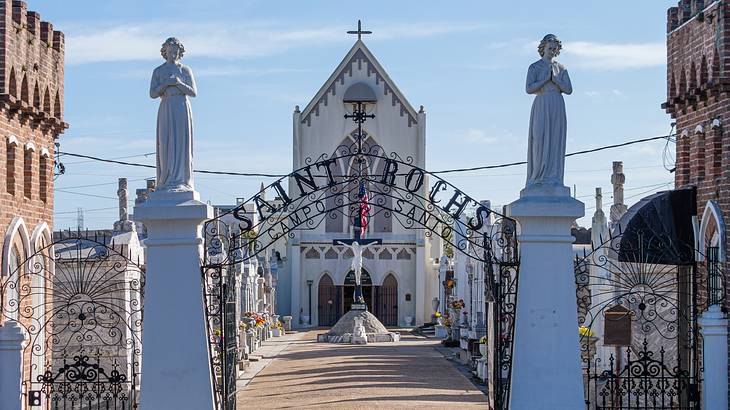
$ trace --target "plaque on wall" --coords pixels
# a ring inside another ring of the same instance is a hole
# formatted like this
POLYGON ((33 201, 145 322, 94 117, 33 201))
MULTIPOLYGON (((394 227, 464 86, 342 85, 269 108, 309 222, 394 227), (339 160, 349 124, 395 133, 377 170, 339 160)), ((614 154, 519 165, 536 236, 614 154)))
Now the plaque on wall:
POLYGON ((604 340, 603 344, 609 346, 630 346, 632 339, 631 312, 625 306, 617 305, 607 309, 604 313, 604 340))

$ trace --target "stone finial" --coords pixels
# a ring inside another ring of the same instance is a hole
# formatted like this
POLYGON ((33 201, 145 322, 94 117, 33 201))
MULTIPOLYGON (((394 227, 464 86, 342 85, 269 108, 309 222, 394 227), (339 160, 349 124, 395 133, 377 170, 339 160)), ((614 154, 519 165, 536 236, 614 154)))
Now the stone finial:
POLYGON ((624 203, 624 192, 625 176, 623 172, 623 164, 620 160, 613 162, 613 173, 611 177, 611 182, 613 186, 613 204, 610 210, 610 221, 612 226, 617 223, 620 219, 627 211, 627 207, 624 203))
POLYGON ((128 183, 127 178, 118 178, 118 190, 117 192, 119 204, 119 220, 122 221, 128 220, 128 212, 127 208, 128 194, 128 183))
POLYGON ((593 222, 603 223, 605 220, 605 216, 604 212, 602 208, 603 204, 602 197, 602 188, 596 186, 595 191, 595 210, 593 218, 593 222))

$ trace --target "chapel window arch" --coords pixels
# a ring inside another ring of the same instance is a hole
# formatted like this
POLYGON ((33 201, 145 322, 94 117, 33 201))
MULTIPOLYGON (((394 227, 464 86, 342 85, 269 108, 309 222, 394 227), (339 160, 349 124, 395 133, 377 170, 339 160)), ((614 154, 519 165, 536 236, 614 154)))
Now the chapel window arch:
POLYGON ((723 291, 722 268, 726 260, 725 245, 725 228, 721 212, 717 204, 713 199, 707 202, 702 218, 698 236, 698 248, 699 254, 697 259, 703 263, 706 271, 707 284, 706 285, 708 302, 708 306, 714 305, 718 303, 722 300, 723 291))

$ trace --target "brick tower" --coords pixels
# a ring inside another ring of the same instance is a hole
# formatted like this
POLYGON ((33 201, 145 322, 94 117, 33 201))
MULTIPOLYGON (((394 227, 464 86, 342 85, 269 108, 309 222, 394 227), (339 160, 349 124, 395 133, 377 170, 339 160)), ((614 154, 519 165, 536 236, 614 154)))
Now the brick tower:
POLYGON ((695 186, 697 190, 697 212, 698 224, 697 235, 699 276, 695 279, 698 286, 698 297, 701 309, 719 302, 722 286, 720 281, 712 280, 717 276, 723 276, 726 289, 728 280, 728 267, 725 258, 729 251, 726 224, 730 222, 730 132, 724 133, 725 126, 730 130, 730 0, 681 0, 677 6, 668 9, 667 28, 667 101, 661 105, 676 121, 677 134, 675 183, 677 188, 695 186))
POLYGON ((26 2, 9 0, 0 0, 0 234, 3 238, 3 258, 2 275, 7 275, 14 258, 22 260, 33 252, 40 240, 50 241, 53 222, 53 178, 55 143, 60 135, 68 126, 63 120, 64 68, 64 35, 59 31, 54 31, 51 23, 41 20, 39 13, 28 10, 26 2))

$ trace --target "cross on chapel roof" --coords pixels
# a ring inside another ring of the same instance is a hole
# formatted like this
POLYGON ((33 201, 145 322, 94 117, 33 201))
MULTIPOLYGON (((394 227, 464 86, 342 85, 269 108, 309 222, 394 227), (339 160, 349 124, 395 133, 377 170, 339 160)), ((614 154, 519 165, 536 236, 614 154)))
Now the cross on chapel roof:
POLYGON ((361 29, 361 20, 358 20, 358 27, 356 31, 347 31, 347 34, 357 34, 358 38, 358 40, 361 40, 361 35, 364 34, 372 34, 372 31, 365 31, 361 29))

